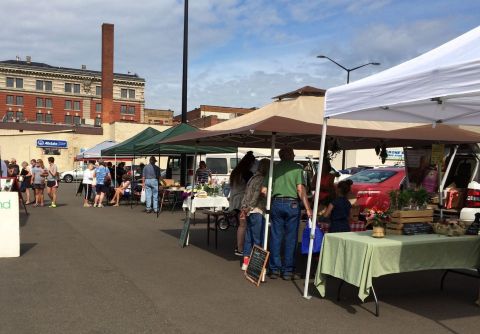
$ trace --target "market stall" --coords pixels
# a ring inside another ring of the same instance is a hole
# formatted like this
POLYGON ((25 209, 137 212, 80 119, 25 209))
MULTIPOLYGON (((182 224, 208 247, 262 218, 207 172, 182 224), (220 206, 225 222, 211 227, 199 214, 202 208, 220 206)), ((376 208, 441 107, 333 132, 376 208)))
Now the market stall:
MULTIPOLYGON (((324 126, 326 127, 329 119, 370 120, 408 122, 421 122, 429 124, 433 128, 446 124, 480 125, 480 26, 439 47, 416 58, 394 67, 351 84, 338 87, 328 90, 326 94, 324 126)), ((469 263, 464 263, 464 268, 479 267, 479 260, 480 254, 477 249, 476 253, 469 254, 469 263)), ((320 264, 317 272, 318 276, 326 273, 320 264)), ((443 196, 443 180, 440 189, 440 200, 443 196)), ((324 140, 320 150, 321 155, 325 150, 324 140)), ((446 263, 441 267, 446 270, 450 264, 446 263)), ((305 284, 305 297, 307 294, 307 284, 305 284)), ((321 252, 330 253, 327 248, 321 252)), ((319 164, 319 174, 323 165, 319 164)), ((443 164, 437 160, 437 164, 443 164)), ((405 236, 399 238, 411 238, 405 236)))

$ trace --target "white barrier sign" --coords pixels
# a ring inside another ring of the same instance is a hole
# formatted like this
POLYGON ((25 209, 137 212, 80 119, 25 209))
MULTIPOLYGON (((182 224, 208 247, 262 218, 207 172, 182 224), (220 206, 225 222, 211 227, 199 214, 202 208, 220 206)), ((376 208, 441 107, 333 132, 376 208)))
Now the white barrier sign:
POLYGON ((17 192, 0 192, 0 258, 5 257, 20 257, 20 241, 19 218, 19 198, 17 192))

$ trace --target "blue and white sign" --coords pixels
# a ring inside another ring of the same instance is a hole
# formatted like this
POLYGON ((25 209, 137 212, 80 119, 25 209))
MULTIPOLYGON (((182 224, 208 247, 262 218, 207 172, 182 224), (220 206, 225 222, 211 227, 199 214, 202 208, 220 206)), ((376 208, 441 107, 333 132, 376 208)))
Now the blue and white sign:
POLYGON ((405 161, 403 149, 387 149, 387 152, 388 156, 387 160, 401 161, 405 161))
POLYGON ((42 148, 53 148, 64 149, 68 148, 68 144, 67 141, 59 140, 53 140, 41 139, 37 139, 37 147, 42 148))

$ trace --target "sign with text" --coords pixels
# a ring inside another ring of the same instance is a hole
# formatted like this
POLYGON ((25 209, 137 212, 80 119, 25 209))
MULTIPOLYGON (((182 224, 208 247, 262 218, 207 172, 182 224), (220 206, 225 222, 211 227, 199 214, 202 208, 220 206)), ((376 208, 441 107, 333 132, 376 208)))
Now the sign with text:
POLYGON ((68 144, 67 141, 59 140, 38 139, 37 139, 36 143, 37 147, 42 148, 51 148, 64 149, 68 148, 68 144))
POLYGON ((248 266, 245 272, 245 275, 247 279, 259 287, 260 282, 265 271, 269 256, 270 253, 262 248, 254 244, 250 257, 248 266))
POLYGON ((20 256, 20 240, 19 217, 19 196, 17 192, 0 192, 0 258, 5 257, 16 257, 20 256))

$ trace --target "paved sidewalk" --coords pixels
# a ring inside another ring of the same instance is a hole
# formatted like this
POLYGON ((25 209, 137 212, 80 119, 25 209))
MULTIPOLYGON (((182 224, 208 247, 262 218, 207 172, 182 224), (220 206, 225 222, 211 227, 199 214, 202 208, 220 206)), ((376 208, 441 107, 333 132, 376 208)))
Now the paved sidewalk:
POLYGON ((15 259, 0 259, 0 333, 236 333, 247 332, 304 333, 312 331, 330 333, 478 333, 480 324, 480 308, 473 305, 478 285, 473 278, 452 275, 447 279, 445 292, 439 290, 440 272, 434 271, 387 276, 376 280, 377 292, 381 301, 380 318, 373 317, 374 303, 370 300, 364 304, 359 303, 354 287, 344 287, 341 303, 334 299, 337 281, 331 280, 326 299, 320 299, 316 293, 310 301, 301 298, 303 280, 290 282, 280 280, 269 281, 257 288, 243 278, 239 258, 233 255, 234 230, 219 233, 219 249, 215 251, 212 232, 210 247, 206 245, 205 223, 201 214, 197 213, 197 224, 192 229, 189 248, 181 249, 178 243, 184 213, 163 212, 157 220, 156 215, 143 213, 141 205, 132 209, 128 206, 99 208, 82 208, 80 197, 75 197, 74 185, 61 184, 59 205, 56 209, 29 207, 30 217, 22 216, 21 240, 23 256, 15 259))

